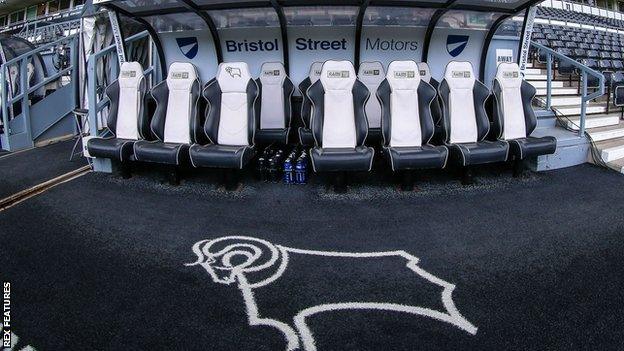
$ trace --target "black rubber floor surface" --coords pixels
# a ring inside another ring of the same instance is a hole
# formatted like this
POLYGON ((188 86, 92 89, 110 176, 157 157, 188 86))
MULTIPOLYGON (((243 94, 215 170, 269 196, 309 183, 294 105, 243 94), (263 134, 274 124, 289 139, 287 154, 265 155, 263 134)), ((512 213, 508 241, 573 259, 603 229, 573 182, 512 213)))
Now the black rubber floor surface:
POLYGON ((72 162, 68 160, 75 141, 72 139, 24 151, 11 154, 0 155, 0 199, 6 197, 83 166, 87 164, 85 158, 76 156, 72 162))
POLYGON ((288 342, 282 330, 290 327, 303 350, 304 330, 294 320, 305 311, 311 312, 305 321, 318 350, 620 350, 624 344, 624 239, 624 177, 614 172, 587 165, 511 179, 507 174, 481 176, 479 185, 461 188, 456 181, 423 182, 420 193, 398 193, 389 185, 353 187, 347 195, 332 194, 318 186, 294 187, 272 184, 253 184, 236 193, 227 193, 211 185, 190 180, 177 189, 140 176, 125 181, 101 174, 89 174, 0 213, 0 279, 12 281, 12 331, 20 337, 20 345, 30 345, 41 350, 285 350, 288 342), (343 257, 339 253, 388 252, 400 250, 419 258, 419 268, 456 286, 451 298, 460 314, 478 329, 474 335, 461 327, 426 316, 384 309, 349 309, 312 313, 312 308, 332 303, 373 302, 422 307, 444 313, 440 287, 409 268, 405 258, 343 257), (290 254, 276 280, 264 280, 280 268, 236 274, 227 269, 208 271, 213 266, 239 265, 259 255, 259 260, 269 261, 254 249, 258 244, 205 249, 205 253, 222 253, 204 267, 183 265, 198 260, 192 248, 196 241, 246 235, 280 246, 277 266, 282 267, 285 250, 290 254), (260 318, 284 323, 254 327, 245 306, 252 300, 260 318), (266 282, 245 296, 242 289, 258 282, 266 282), (247 251, 225 258, 223 254, 234 250, 247 251))

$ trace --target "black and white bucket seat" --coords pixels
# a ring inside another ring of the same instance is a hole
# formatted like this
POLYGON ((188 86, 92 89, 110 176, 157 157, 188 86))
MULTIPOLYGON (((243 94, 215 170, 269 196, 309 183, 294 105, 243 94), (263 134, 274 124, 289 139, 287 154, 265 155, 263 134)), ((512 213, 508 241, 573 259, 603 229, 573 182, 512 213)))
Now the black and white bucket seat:
MULTIPOLYGON (((434 122, 434 129, 435 129, 433 141, 436 143, 443 143, 444 137, 444 129, 442 123, 441 99, 437 93, 436 98, 432 101, 431 106, 431 111, 434 122)), ((420 75, 422 80, 428 83, 438 92, 439 82, 432 77, 429 65, 425 62, 419 62, 418 65, 420 75)))
POLYGON ((535 137, 530 136, 537 126, 537 120, 531 104, 537 90, 522 78, 519 67, 516 63, 502 63, 498 65, 496 76, 493 83, 493 92, 495 103, 493 111, 493 132, 500 140, 506 140, 509 144, 511 157, 522 160, 529 157, 554 153, 556 149, 556 138, 551 136, 535 137))
MULTIPOLYGON (((384 68, 381 62, 375 61, 377 62, 361 62, 358 72, 358 78, 367 88, 371 94, 374 95, 381 83, 385 78, 385 73, 384 68)), ((381 109, 380 102, 372 95, 368 100, 365 107, 369 126, 368 143, 381 141, 381 109)))
POLYGON ((458 165, 465 166, 506 161, 508 152, 508 143, 500 140, 491 141, 485 140, 489 130, 489 120, 485 107, 485 102, 489 95, 489 91, 487 87, 475 79, 471 62, 460 62, 452 61, 447 64, 444 77, 439 86, 439 92, 442 102, 443 122, 445 137, 445 144, 450 148, 450 159, 458 165))
POLYGON ((196 167, 207 167, 237 169, 241 169, 255 156, 254 137, 258 123, 259 109, 256 102, 258 97, 258 88, 255 81, 251 77, 248 66, 245 62, 232 62, 219 64, 216 78, 209 82, 203 91, 203 95, 208 102, 204 127, 204 131, 211 143, 204 145, 196 144, 191 147, 190 154, 192 164, 196 167))
POLYGON ((190 145, 203 139, 200 132, 201 124, 199 111, 200 91, 200 83, 195 66, 191 63, 175 62, 170 65, 167 79, 154 87, 151 93, 157 105, 151 123, 151 130, 158 140, 152 141, 139 141, 134 144, 134 153, 137 161, 141 161, 175 165, 180 165, 188 162, 188 152, 190 145))
POLYGON ((133 145, 137 140, 144 139, 150 135, 145 106, 146 84, 143 70, 140 64, 136 62, 125 62, 121 65, 119 77, 107 87, 105 92, 110 101, 110 107, 107 119, 107 127, 114 136, 105 138, 95 137, 88 140, 87 147, 90 156, 95 157, 107 158, 122 161, 130 160, 133 155, 133 145))
POLYGON ((368 124, 365 109, 365 105, 370 93, 364 84, 357 79, 353 65, 350 61, 326 61, 322 67, 320 79, 307 90, 313 109, 311 124, 315 145, 311 152, 312 165, 315 172, 348 171, 371 171, 374 152, 372 148, 364 146, 368 131, 368 124))
POLYGON ((436 90, 421 78, 417 64, 413 61, 395 61, 389 64, 387 76, 380 85, 377 91, 377 97, 381 106, 382 117, 381 121, 382 127, 384 151, 388 158, 393 171, 432 168, 444 168, 448 155, 448 150, 446 146, 434 146, 429 144, 434 132, 434 123, 431 113, 431 104, 436 98, 436 90))
POLYGON ((261 69, 260 76, 256 81, 259 91, 260 117, 260 124, 259 128, 256 132, 256 142, 262 144, 268 144, 272 142, 287 144, 288 140, 292 116, 292 98, 295 88, 292 82, 289 78, 281 62, 267 62, 262 65, 261 69))

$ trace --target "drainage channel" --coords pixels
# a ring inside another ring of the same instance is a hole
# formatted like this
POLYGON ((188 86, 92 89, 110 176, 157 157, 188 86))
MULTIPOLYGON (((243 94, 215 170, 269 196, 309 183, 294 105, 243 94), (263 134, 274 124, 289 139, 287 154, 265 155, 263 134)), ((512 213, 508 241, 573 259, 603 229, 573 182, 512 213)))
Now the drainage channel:
POLYGON ((87 165, 46 181, 34 186, 2 199, 0 199, 0 212, 48 190, 60 184, 70 181, 86 174, 91 171, 91 167, 87 165))

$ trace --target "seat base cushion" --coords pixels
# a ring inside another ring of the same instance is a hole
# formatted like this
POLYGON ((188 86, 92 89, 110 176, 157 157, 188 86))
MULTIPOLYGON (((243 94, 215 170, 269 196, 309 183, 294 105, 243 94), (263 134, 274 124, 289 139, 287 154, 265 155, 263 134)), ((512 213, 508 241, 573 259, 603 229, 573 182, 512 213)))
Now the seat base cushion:
POLYGON ((312 165, 315 172, 353 171, 370 171, 372 166, 374 151, 375 150, 371 147, 360 146, 355 148, 313 148, 311 151, 311 155, 312 165))
POLYGON ((87 149, 90 155, 97 158, 107 158, 122 161, 130 160, 133 155, 133 146, 136 140, 115 138, 90 138, 87 144, 87 149))
POLYGON ((194 167, 203 167, 226 168, 241 169, 252 160, 256 152, 254 146, 234 146, 210 144, 211 145, 197 145, 197 144, 190 147, 190 155, 191 161, 194 167))
POLYGON ((298 131, 299 133, 299 139, 301 144, 311 146, 315 145, 315 141, 312 133, 310 129, 304 127, 300 127, 298 131))
POLYGON ((254 137, 256 144, 269 144, 274 142, 283 144, 287 144, 288 142, 289 133, 290 129, 288 127, 283 129, 261 129, 256 131, 254 137))
POLYGON ((557 139, 549 135, 544 137, 531 137, 508 140, 510 148, 510 154, 515 158, 520 159, 524 159, 535 156, 550 154, 555 152, 557 144, 557 139))
POLYGON ((165 164, 180 165, 188 163, 188 156, 189 144, 170 143, 166 143, 159 141, 139 141, 134 144, 134 154, 137 161, 158 163, 165 164))
POLYGON ((483 164, 499 162, 503 162, 507 160, 509 147, 507 142, 498 140, 496 141, 482 141, 471 143, 451 144, 447 145, 449 148, 450 156, 454 163, 463 166, 483 164))
POLYGON ((445 146, 440 146, 424 145, 419 147, 385 147, 384 150, 389 157, 389 161, 393 171, 404 170, 439 168, 444 168, 448 158, 448 148, 445 146))

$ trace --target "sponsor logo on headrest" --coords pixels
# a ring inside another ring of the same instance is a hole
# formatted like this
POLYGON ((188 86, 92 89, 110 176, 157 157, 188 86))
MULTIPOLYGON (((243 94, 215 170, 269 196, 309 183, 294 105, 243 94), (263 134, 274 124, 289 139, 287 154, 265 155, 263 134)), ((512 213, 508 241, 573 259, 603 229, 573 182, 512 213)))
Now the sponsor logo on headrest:
POLYGON ((280 76, 280 70, 265 70, 264 72, 263 70, 263 75, 266 76, 280 76))
POLYGON ((330 78, 349 78, 349 71, 347 70, 328 70, 327 73, 327 77, 330 78))
POLYGON ((121 73, 121 77, 124 78, 135 78, 136 76, 136 71, 122 71, 121 73))
POLYGON ((376 76, 380 75, 380 70, 376 69, 367 69, 369 70, 364 70, 363 73, 364 76, 376 76))
POLYGON ((452 78, 470 78, 471 76, 471 72, 469 71, 452 71, 452 78))
POLYGON ((426 70, 419 70, 420 77, 421 76, 426 76, 427 74, 426 70))
POLYGON ((519 72, 515 71, 505 71, 507 72, 503 72, 503 78, 518 78, 519 76, 519 72))
POLYGON ((242 79, 242 74, 240 68, 226 66, 225 71, 233 78, 237 77, 241 77, 242 79))
POLYGON ((189 73, 187 72, 172 72, 171 74, 171 78, 174 79, 188 79, 189 77, 189 73))
POLYGON ((318 70, 314 70, 313 75, 315 76, 319 76, 321 75, 321 71, 319 68, 318 70))
POLYGON ((395 71, 394 74, 394 78, 403 79, 415 78, 415 71, 409 70, 411 71, 395 71))

